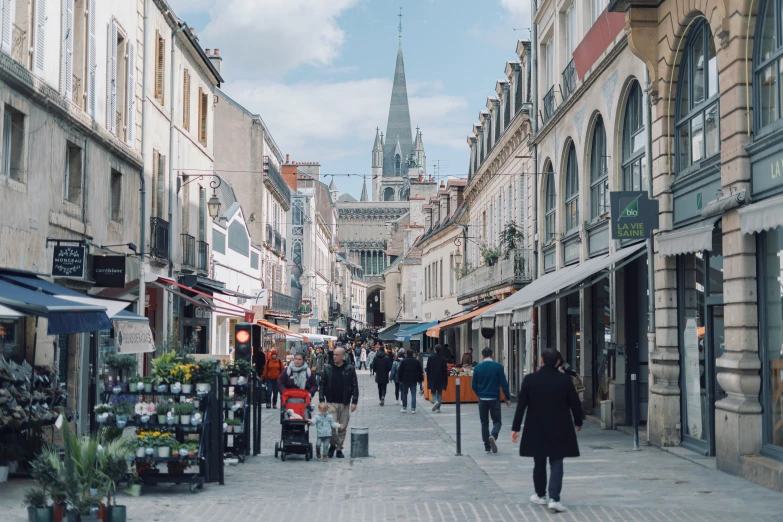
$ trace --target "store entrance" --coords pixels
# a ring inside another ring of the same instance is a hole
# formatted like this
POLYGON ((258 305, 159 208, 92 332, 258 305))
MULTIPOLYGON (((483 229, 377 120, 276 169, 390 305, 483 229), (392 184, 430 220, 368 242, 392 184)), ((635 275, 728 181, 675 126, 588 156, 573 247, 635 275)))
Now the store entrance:
POLYGON ((639 421, 643 424, 647 423, 648 413, 648 394, 649 366, 647 333, 648 327, 648 282, 647 257, 643 256, 627 265, 624 271, 625 289, 625 301, 624 305, 625 323, 626 365, 625 388, 626 404, 630 406, 626 408, 626 424, 630 425, 632 421, 632 403, 631 398, 632 374, 636 374, 638 382, 638 395, 639 421))

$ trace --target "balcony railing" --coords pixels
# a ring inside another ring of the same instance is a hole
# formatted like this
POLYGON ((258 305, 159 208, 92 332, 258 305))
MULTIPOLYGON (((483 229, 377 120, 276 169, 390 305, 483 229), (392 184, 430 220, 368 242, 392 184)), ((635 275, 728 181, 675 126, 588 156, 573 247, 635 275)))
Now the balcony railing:
POLYGON ((169 223, 158 217, 152 217, 150 220, 150 254, 154 257, 167 260, 169 259, 169 232, 170 230, 169 223))
POLYGON ((208 271, 209 249, 209 244, 204 241, 196 241, 197 249, 197 268, 202 271, 208 271))
POLYGON ((562 74, 563 86, 563 96, 564 100, 568 99, 573 92, 576 90, 577 77, 573 58, 569 63, 564 70, 562 74))
POLYGON ((556 109, 555 92, 555 87, 553 86, 545 95, 543 99, 543 122, 544 124, 549 121, 554 114, 556 109))
POLYGON ((196 268, 196 258, 195 237, 187 234, 181 234, 181 264, 183 268, 196 268))
POLYGON ((475 269, 464 275, 457 280, 457 299, 466 299, 484 294, 488 294, 494 290, 509 286, 519 289, 532 280, 530 258, 530 249, 519 249, 512 252, 507 256, 501 255, 492 266, 486 264, 475 269))
POLYGON ((287 202, 290 201, 291 193, 290 189, 283 179, 279 169, 271 160, 269 156, 264 156, 264 164, 265 181, 276 191, 277 191, 280 197, 287 202))
POLYGON ((278 312, 293 313, 298 311, 298 303, 293 297, 274 291, 272 291, 269 307, 270 310, 278 312))

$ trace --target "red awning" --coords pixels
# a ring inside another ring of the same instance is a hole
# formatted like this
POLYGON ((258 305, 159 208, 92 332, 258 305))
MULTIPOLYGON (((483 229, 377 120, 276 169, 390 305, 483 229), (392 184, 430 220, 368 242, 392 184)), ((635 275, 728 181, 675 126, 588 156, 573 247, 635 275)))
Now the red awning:
POLYGON ((153 284, 173 293, 197 306, 205 308, 209 308, 223 315, 232 315, 245 318, 245 314, 252 314, 252 311, 227 301, 185 285, 179 283, 175 280, 163 277, 159 277, 153 284), (224 303, 229 306, 221 306, 218 304, 209 304, 201 303, 192 297, 183 294, 172 288, 172 285, 182 290, 194 293, 208 299, 213 302, 224 303))

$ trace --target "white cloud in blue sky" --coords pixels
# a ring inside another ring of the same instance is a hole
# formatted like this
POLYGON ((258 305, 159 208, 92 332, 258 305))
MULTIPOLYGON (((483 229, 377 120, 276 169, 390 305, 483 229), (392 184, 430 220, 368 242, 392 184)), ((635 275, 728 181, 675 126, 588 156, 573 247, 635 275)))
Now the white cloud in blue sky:
MULTIPOLYGON (((494 95, 495 81, 502 78, 506 60, 515 60, 516 40, 529 38, 530 0, 288 0, 168 0, 175 12, 197 30, 204 48, 219 48, 223 61, 224 90, 252 112, 262 115, 280 148, 296 161, 320 161, 323 173, 370 174, 370 155, 376 127, 385 130, 397 45, 398 6, 403 6, 403 46, 412 124, 422 129, 430 174, 436 161, 441 159, 441 175, 466 175, 468 159, 466 137, 488 97, 494 95)), ((336 177, 339 189, 358 197, 361 190, 361 177, 336 177)))

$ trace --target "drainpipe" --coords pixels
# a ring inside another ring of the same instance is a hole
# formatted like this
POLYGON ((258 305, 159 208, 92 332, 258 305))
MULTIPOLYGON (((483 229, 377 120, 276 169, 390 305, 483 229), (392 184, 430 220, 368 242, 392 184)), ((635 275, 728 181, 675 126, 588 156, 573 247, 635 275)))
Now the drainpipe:
MULTIPOLYGON (((647 102, 645 105, 646 114, 647 138, 646 148, 648 177, 648 198, 653 199, 652 135, 652 101, 649 95, 649 91, 651 84, 649 71, 645 66, 645 74, 646 88, 644 94, 647 102)), ((655 314, 654 291, 655 287, 654 280, 654 251, 653 238, 651 237, 647 242, 648 272, 648 334, 654 335, 655 331, 655 314)))
MULTIPOLYGON (((537 47, 538 37, 538 25, 532 22, 531 35, 531 57, 530 64, 532 108, 533 114, 532 128, 534 137, 538 130, 538 51, 537 47)), ((537 154, 537 144, 532 146, 533 164, 533 248, 534 252, 533 259, 533 269, 532 278, 537 279, 539 258, 538 241, 538 188, 539 168, 537 154)), ((538 308, 533 309, 533 323, 531 363, 530 371, 534 371, 538 367, 539 347, 540 340, 538 324, 539 320, 538 308)), ((532 6, 534 16, 535 14, 535 2, 532 6)))
MULTIPOLYGON (((173 163, 174 155, 175 132, 176 130, 174 122, 175 115, 174 110, 175 105, 174 101, 175 69, 175 40, 178 33, 183 30, 184 25, 171 32, 171 42, 170 61, 171 65, 170 82, 170 132, 169 155, 168 171, 169 177, 169 202, 168 215, 170 228, 168 245, 169 257, 169 278, 173 277, 173 233, 174 229, 173 222, 173 218, 174 196, 176 183, 174 177, 173 163)), ((169 296, 170 301, 172 296, 169 296)))
MULTIPOLYGON (((145 174, 147 154, 146 147, 147 123, 147 100, 146 94, 148 61, 143 55, 142 86, 142 133, 141 137, 142 159, 142 167, 139 174, 140 180, 140 245, 141 251, 139 255, 140 270, 139 281, 139 298, 136 312, 140 315, 144 315, 144 303, 146 291, 145 276, 145 262, 144 262, 146 246, 145 238, 146 226, 146 195, 145 174)), ((144 5, 144 11, 143 34, 145 39, 148 32, 148 4, 149 0, 145 0, 144 5)), ((146 40, 143 50, 146 56, 146 40)))

